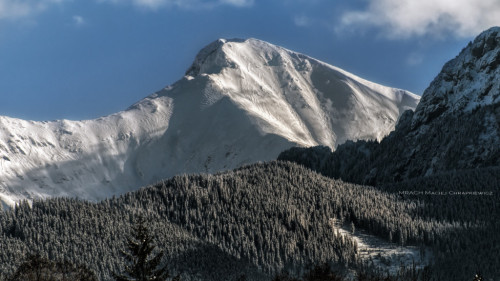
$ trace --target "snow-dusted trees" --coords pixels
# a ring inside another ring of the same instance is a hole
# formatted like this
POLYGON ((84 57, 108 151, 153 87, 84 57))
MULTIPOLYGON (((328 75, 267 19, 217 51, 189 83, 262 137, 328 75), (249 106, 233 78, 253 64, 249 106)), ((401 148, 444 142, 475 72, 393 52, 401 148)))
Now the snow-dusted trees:
POLYGON ((343 238, 336 234, 332 219, 347 225, 353 224, 357 230, 364 230, 398 244, 402 239, 405 245, 424 245, 432 250, 437 265, 434 272, 443 280, 456 280, 480 269, 485 277, 500 275, 498 270, 500 246, 499 207, 500 169, 483 169, 423 178, 399 184, 375 188, 345 183, 327 178, 295 164, 280 161, 243 167, 234 171, 211 175, 178 176, 132 193, 97 203, 68 199, 55 199, 33 202, 32 207, 23 203, 16 210, 0 212, 0 272, 10 275, 17 266, 11 258, 34 251, 39 252, 54 260, 63 258, 89 267, 103 280, 111 280, 111 271, 121 272, 124 266, 120 251, 135 218, 139 215, 145 216, 157 249, 164 251, 170 272, 200 280, 220 280, 220 276, 226 276, 228 280, 234 280, 244 274, 251 280, 271 280, 270 276, 284 269, 298 274, 306 265, 327 262, 340 265, 357 266, 357 244, 347 237, 343 238), (491 190, 491 196, 415 196, 400 194, 402 190, 431 190, 436 187, 445 187, 455 191, 491 190))

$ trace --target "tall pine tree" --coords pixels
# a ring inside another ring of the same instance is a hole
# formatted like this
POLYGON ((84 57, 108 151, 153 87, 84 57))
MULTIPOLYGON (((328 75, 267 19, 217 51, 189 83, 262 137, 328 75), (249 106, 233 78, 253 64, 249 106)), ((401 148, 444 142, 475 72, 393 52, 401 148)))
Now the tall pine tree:
MULTIPOLYGON (((121 251, 127 263, 123 274, 112 273, 113 277, 118 281, 149 281, 153 280, 158 281, 165 281, 170 277, 167 270, 167 265, 159 267, 165 252, 161 251, 151 258, 150 258, 156 246, 153 245, 153 238, 146 226, 145 219, 141 216, 132 228, 132 232, 126 243, 126 251, 121 251)), ((178 276, 173 279, 175 281, 179 281, 180 277, 178 276)))

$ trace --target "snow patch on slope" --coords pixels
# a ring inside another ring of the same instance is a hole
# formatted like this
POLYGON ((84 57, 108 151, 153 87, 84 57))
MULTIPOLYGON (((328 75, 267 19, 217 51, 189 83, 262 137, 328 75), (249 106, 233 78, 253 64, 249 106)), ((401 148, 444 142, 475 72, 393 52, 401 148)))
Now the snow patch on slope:
POLYGON ((415 246, 402 246, 395 243, 389 242, 368 233, 362 230, 357 230, 353 233, 349 231, 347 226, 342 225, 335 219, 331 219, 331 226, 336 234, 351 238, 356 242, 357 248, 357 256, 364 262, 375 267, 391 273, 392 274, 396 274, 402 267, 411 268, 414 264, 416 269, 422 269, 426 266, 432 263, 433 257, 431 249, 427 247, 422 248, 415 246))

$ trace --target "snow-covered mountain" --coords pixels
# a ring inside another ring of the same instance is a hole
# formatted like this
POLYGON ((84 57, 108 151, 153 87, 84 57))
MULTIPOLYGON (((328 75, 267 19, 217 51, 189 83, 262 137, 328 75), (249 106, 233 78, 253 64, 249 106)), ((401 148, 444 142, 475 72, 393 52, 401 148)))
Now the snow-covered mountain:
POLYGON ((394 131, 379 143, 361 141, 356 143, 349 142, 339 146, 334 153, 320 148, 312 149, 292 149, 281 154, 280 159, 295 161, 314 168, 327 175, 353 182, 364 183, 372 185, 432 175, 445 172, 494 166, 500 166, 500 27, 494 27, 485 31, 461 51, 459 55, 445 64, 442 70, 425 91, 415 111, 406 111, 400 118, 394 131), (327 163, 322 167, 313 167, 317 163, 327 163))
POLYGON ((415 109, 420 97, 406 91, 383 86, 367 81, 340 69, 309 57, 256 39, 240 40, 219 39, 201 50, 192 65, 180 81, 140 101, 125 111, 93 120, 37 122, 0 116, 0 199, 4 204, 11 205, 18 200, 42 198, 53 196, 68 196, 95 200, 126 192, 179 173, 212 172, 236 167, 253 162, 275 159, 280 152, 295 145, 304 146, 325 145, 332 148, 349 139, 380 139, 392 130, 401 113, 408 109, 415 109))

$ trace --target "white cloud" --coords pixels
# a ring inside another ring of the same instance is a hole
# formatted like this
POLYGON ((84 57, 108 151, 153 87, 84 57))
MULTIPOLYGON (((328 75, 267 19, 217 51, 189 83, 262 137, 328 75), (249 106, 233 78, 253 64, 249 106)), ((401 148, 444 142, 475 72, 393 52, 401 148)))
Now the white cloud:
POLYGON ((30 14, 34 11, 36 7, 28 2, 24 2, 4 0, 0 0, 0 19, 13 19, 20 18, 26 16, 30 14))
POLYGON ((406 63, 411 66, 414 66, 419 65, 423 62, 424 58, 424 56, 423 55, 419 53, 413 52, 414 53, 410 53, 406 60, 406 63))
POLYGON ((218 6, 226 5, 238 7, 248 7, 253 5, 254 0, 211 0, 207 1, 201 0, 98 0, 98 2, 107 2, 117 4, 125 4, 130 3, 138 7, 147 9, 156 10, 160 8, 167 7, 176 7, 184 9, 197 9, 214 8, 218 6))
MULTIPOLYGON (((214 8, 220 6, 248 7, 254 5, 254 0, 94 0, 98 2, 106 2, 116 4, 131 4, 135 6, 147 9, 156 10, 163 7, 178 7, 184 9, 199 9, 214 8)), ((52 6, 74 0, 0 0, 0 20, 16 20, 30 17, 44 11, 52 6)), ((73 22, 78 25, 84 24, 84 19, 79 16, 73 17, 73 22)))
POLYGON ((85 19, 81 16, 77 15, 75 15, 72 17, 74 25, 78 27, 85 25, 86 23, 85 19))
POLYGON ((310 25, 311 23, 311 19, 309 17, 302 15, 300 16, 298 16, 294 17, 294 22, 296 26, 302 27, 306 27, 310 25))
POLYGON ((235 6, 239 7, 243 7, 252 6, 254 2, 253 0, 219 0, 218 2, 221 4, 226 4, 235 6))
POLYGON ((169 3, 167 2, 175 2, 177 1, 158 0, 133 0, 133 2, 135 5, 153 9, 156 9, 167 4, 169 3))
POLYGON ((27 17, 37 13, 41 12, 50 6, 56 4, 61 3, 67 0, 0 0, 0 20, 4 19, 8 19, 13 20, 27 17))
POLYGON ((343 14, 341 18, 340 29, 353 28, 367 28, 371 27, 380 28, 383 35, 389 38, 396 39, 430 35, 438 37, 449 35, 449 34, 460 37, 467 37, 476 35, 482 31, 492 26, 500 25, 500 0, 368 0, 369 3, 365 10, 357 11, 349 11, 343 14))

